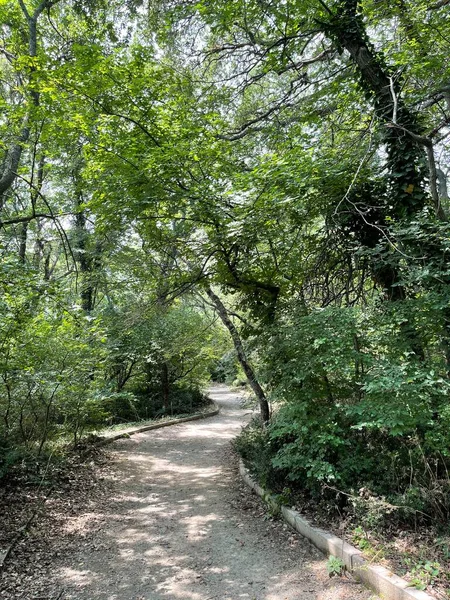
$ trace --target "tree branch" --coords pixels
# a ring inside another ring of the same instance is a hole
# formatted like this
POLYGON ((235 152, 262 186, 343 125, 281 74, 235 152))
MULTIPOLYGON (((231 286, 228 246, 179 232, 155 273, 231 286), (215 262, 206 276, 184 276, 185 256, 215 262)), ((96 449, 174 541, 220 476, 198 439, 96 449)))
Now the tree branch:
POLYGON ((22 223, 27 223, 37 218, 46 218, 54 220, 58 218, 53 215, 45 213, 34 213, 31 215, 5 220, 0 220, 0 227, 22 223))
POLYGON ((385 126, 392 128, 399 129, 409 135, 413 140, 422 145, 425 146, 427 155, 430 179, 430 188, 431 194, 435 208, 436 216, 442 221, 447 221, 447 217, 441 204, 437 184, 438 180, 432 140, 430 138, 423 136, 417 134, 400 125, 394 123, 390 123, 385 126))
POLYGON ((441 8, 449 4, 450 2, 450 0, 439 0, 439 1, 435 3, 428 7, 428 11, 432 10, 436 10, 441 8))
POLYGON ((19 4, 22 10, 22 11, 26 18, 29 23, 32 18, 23 0, 19 0, 19 4))

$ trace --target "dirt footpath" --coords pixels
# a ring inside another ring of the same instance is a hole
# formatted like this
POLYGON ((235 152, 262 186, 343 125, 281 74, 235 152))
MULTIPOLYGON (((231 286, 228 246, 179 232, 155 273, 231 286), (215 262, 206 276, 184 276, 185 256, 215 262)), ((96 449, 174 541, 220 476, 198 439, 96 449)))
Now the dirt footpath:
POLYGON ((52 569, 53 585, 62 591, 62 599, 97 600, 214 600, 344 600, 368 600, 372 595, 361 586, 347 579, 329 579, 324 558, 305 541, 280 522, 272 521, 266 514, 258 499, 251 495, 237 475, 235 458, 230 450, 230 442, 248 417, 248 412, 240 408, 240 397, 223 386, 212 388, 211 397, 223 408, 218 416, 141 434, 115 444, 116 465, 113 497, 69 522, 72 543, 54 562, 52 569))

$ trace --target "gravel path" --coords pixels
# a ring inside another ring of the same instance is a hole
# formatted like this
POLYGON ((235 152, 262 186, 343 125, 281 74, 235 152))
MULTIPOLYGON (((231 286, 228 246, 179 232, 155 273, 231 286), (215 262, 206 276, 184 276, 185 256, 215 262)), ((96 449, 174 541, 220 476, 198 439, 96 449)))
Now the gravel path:
POLYGON ((292 532, 283 523, 269 519, 260 503, 241 482, 237 474, 235 458, 230 450, 230 441, 248 418, 248 412, 240 408, 240 397, 223 386, 215 386, 210 395, 222 408, 220 415, 207 419, 140 434, 115 444, 117 461, 113 496, 71 522, 73 542, 70 549, 54 562, 53 575, 65 599, 90 600, 239 600, 368 600, 372 595, 358 584, 347 579, 329 579, 324 558, 304 540, 292 532))

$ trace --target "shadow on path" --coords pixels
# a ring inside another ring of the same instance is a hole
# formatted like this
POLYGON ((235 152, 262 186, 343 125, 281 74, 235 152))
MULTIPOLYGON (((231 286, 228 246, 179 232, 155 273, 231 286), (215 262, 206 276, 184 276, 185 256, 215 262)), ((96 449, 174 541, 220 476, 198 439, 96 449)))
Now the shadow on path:
POLYGON ((249 418, 249 412, 241 408, 241 397, 224 386, 216 386, 210 390, 211 396, 221 407, 221 414, 207 419, 143 433, 115 444, 117 463, 114 488, 116 492, 105 506, 99 505, 70 524, 74 541, 55 567, 55 574, 64 590, 63 598, 85 600, 160 600, 165 599, 216 600, 333 600, 368 599, 371 593, 349 580, 328 580, 325 560, 308 543, 279 523, 265 519, 260 503, 240 481, 236 473, 236 462, 230 451, 230 442, 249 418))

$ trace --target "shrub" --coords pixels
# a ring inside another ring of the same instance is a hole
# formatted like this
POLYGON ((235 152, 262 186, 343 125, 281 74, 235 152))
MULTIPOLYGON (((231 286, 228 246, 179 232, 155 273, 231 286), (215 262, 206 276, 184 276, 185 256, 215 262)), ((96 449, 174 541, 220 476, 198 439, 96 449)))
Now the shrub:
POLYGON ((358 498, 360 488, 368 491, 358 502, 375 515, 378 525, 394 520, 405 524, 434 519, 445 525, 450 515, 450 412, 448 401, 450 388, 433 303, 423 298, 396 303, 373 305, 371 309, 335 308, 313 311, 310 315, 299 309, 279 323, 261 342, 262 374, 277 408, 269 428, 262 433, 253 427, 241 437, 238 447, 262 482, 274 481, 280 486, 283 479, 319 500, 333 487, 358 498), (427 353, 419 355, 411 348, 418 345, 427 348, 427 353))

